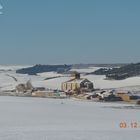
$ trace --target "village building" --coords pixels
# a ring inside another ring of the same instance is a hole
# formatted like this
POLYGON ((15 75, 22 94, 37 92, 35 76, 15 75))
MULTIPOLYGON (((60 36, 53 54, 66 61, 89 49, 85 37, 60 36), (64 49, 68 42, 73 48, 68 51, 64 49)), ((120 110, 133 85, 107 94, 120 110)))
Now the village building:
POLYGON ((31 93, 34 88, 33 87, 30 80, 28 81, 26 81, 28 82, 24 84, 22 83, 17 85, 16 88, 16 94, 19 96, 31 96, 31 93))
POLYGON ((116 95, 119 97, 121 97, 123 101, 128 102, 130 102, 138 100, 140 97, 134 94, 133 94, 129 91, 117 91, 116 95))
POLYGON ((83 78, 80 77, 80 73, 74 72, 74 74, 73 72, 71 76, 72 78, 71 79, 67 81, 62 83, 61 87, 62 91, 67 92, 71 91, 72 92, 79 90, 88 91, 92 91, 94 88, 93 83, 87 79, 83 78))
POLYGON ((58 92, 51 90, 53 91, 38 91, 32 92, 32 96, 34 97, 38 97, 51 98, 66 98, 67 97, 65 93, 63 92, 59 92, 58 90, 58 92))

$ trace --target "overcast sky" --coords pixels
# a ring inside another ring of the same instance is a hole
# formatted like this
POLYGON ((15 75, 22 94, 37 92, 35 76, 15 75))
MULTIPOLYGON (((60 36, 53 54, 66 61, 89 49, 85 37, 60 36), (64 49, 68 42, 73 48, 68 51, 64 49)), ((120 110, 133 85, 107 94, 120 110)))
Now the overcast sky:
POLYGON ((0 11, 4 14, 0 14, 0 64, 41 64, 86 63, 115 63, 136 62, 140 62, 140 0, 1 0, 0 2, 3 8, 0 11))

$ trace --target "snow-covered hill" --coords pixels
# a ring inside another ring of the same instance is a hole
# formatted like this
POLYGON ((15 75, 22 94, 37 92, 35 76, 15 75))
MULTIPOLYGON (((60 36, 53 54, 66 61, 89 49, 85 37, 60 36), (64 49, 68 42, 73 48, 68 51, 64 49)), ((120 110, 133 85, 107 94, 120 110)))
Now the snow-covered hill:
MULTIPOLYGON (((0 90, 9 90, 14 89, 16 85, 20 83, 24 83, 28 81, 30 79, 33 85, 38 87, 41 86, 48 88, 57 89, 61 89, 61 83, 70 79, 71 78, 67 75, 57 74, 56 72, 52 72, 40 73, 35 76, 33 75, 21 74, 17 74, 16 71, 18 68, 29 67, 27 66, 0 66, 0 70, 6 70, 4 71, 0 71, 0 90), (57 77, 58 75, 58 78, 56 78, 48 80, 43 80, 50 77, 57 77), (16 82, 14 78, 18 79, 17 80, 16 82)), ((128 87, 135 86, 139 87, 140 85, 140 77, 134 77, 123 80, 105 80, 105 76, 95 75, 89 75, 85 76, 84 74, 80 77, 87 78, 93 82, 95 88, 113 88, 128 87)), ((72 70, 84 73, 91 71, 94 71, 98 69, 97 67, 89 67, 91 68, 83 69, 74 69, 72 70)))
MULTIPOLYGON (((130 104, 110 103, 84 102, 79 101, 74 99, 50 99, 40 98, 6 97, 0 96, 0 140, 113 140, 125 140, 139 140, 140 136, 140 112, 140 108, 130 104), (123 120, 127 123, 128 127, 124 129, 118 127, 123 120), (131 128, 131 123, 138 123, 138 128, 131 128)), ((9 90, 14 89, 16 85, 20 83, 24 83, 30 80, 35 87, 43 86, 47 88, 60 89, 62 82, 69 80, 70 77, 67 75, 61 75, 54 72, 44 73, 40 73, 36 76, 32 76, 23 74, 17 74, 15 70, 22 66, 15 67, 7 66, 6 67, 0 65, 0 69, 6 69, 0 72, 0 90, 9 90), (61 76, 61 77, 49 80, 44 80, 45 78, 50 77, 54 77, 56 76, 61 76), (8 70, 11 69, 11 71, 8 70)), ((83 74, 82 77, 87 78, 93 82, 96 88, 109 88, 122 87, 122 89, 131 89, 132 87, 139 90, 140 84, 140 77, 135 77, 124 80, 119 81, 115 81, 104 80, 105 76, 90 75, 86 76, 83 74)), ((83 69, 79 70, 81 73, 92 71, 98 68, 83 69)))

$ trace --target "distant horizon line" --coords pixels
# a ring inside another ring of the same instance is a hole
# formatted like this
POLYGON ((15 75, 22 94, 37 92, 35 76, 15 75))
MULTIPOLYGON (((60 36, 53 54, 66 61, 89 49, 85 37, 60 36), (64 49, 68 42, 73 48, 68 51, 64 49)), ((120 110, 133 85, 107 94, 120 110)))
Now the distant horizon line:
POLYGON ((21 66, 19 65, 23 66, 25 65, 28 66, 42 65, 118 65, 131 64, 135 64, 140 63, 140 62, 128 62, 130 63, 127 62, 125 63, 45 63, 47 64, 41 63, 27 64, 0 64, 2 66, 21 66))

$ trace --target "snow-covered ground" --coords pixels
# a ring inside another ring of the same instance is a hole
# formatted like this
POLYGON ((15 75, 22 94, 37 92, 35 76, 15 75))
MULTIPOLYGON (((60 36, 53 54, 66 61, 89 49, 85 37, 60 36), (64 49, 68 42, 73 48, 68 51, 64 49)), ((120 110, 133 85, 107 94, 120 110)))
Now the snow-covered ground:
POLYGON ((89 76, 84 76, 84 78, 88 78, 90 80, 94 83, 95 88, 118 88, 123 87, 136 86, 140 86, 140 77, 134 77, 128 78, 124 80, 105 80, 105 76, 95 75, 87 75, 89 76))
POLYGON ((17 70, 23 68, 31 67, 33 65, 0 65, 0 70, 17 70))
POLYGON ((48 99, 44 98, 10 97, 2 97, 1 95, 0 100, 0 140, 113 140, 125 140, 123 139, 130 140, 139 140, 140 136, 140 128, 130 128, 131 122, 137 122, 138 125, 140 125, 140 108, 129 109, 130 105, 122 104, 103 103, 83 102, 77 100, 69 99, 48 99), (119 125, 121 121, 125 121, 129 128, 120 128, 119 125), (118 107, 124 107, 121 109, 118 107))
POLYGON ((82 73, 90 73, 95 71, 101 68, 102 67, 88 67, 90 68, 78 69, 71 69, 71 71, 76 71, 82 73))
MULTIPOLYGON (((72 99, 54 99, 38 98, 16 97, 6 97, 0 96, 0 140, 125 140, 140 140, 140 107, 135 107, 135 105, 122 104, 118 103, 108 103, 84 102, 72 99), (127 124, 127 128, 122 129, 118 125, 124 120, 127 124), (131 128, 131 122, 135 122, 138 124, 137 128, 131 128)), ((26 82, 31 79, 33 86, 43 86, 47 88, 60 89, 61 87, 61 83, 70 79, 67 75, 61 75, 53 72, 45 73, 40 73, 36 76, 31 76, 23 74, 16 74, 16 69, 21 68, 26 66, 0 66, 0 70, 7 70, 5 71, 0 71, 0 90, 5 90, 14 89, 17 84, 26 82), (63 76, 61 77, 49 80, 44 80, 45 78, 50 77, 54 77, 57 76, 63 76), (16 80, 13 78, 15 76, 16 80)), ((92 81, 93 81, 95 88, 109 88, 122 87, 130 89, 135 87, 136 89, 140 89, 140 77, 135 77, 124 80, 119 81, 115 81, 104 80, 105 76, 101 76, 91 75, 86 76, 82 75, 83 78, 87 78, 92 81)), ((80 70, 82 73, 96 70, 91 68, 89 69, 84 69, 80 70)))
MULTIPOLYGON (((20 83, 24 83, 31 79, 33 86, 38 86, 36 87, 42 86, 47 88, 56 89, 61 89, 61 83, 66 81, 70 79, 70 77, 66 75, 64 75, 58 74, 54 72, 38 73, 38 75, 37 76, 33 76, 24 74, 16 74, 16 69, 24 67, 29 67, 27 66, 0 66, 0 70, 7 70, 11 69, 13 71, 0 71, 0 90, 5 90, 14 89, 16 85, 20 83), (43 80, 50 77, 58 77, 56 76, 60 76, 60 77, 48 80, 43 80), (18 80, 16 82, 12 77, 14 77, 18 80)), ((140 77, 134 77, 123 80, 105 80, 105 76, 101 75, 87 75, 85 76, 84 74, 80 77, 87 78, 93 82, 95 88, 116 88, 131 87, 135 86, 138 88, 140 88, 140 77)), ((84 69, 72 69, 72 71, 75 70, 79 72, 85 73, 86 72, 92 72, 100 68, 97 67, 93 68, 91 66, 90 68, 84 69)))

